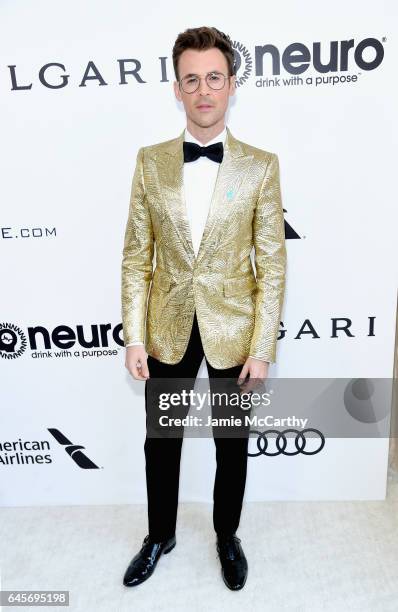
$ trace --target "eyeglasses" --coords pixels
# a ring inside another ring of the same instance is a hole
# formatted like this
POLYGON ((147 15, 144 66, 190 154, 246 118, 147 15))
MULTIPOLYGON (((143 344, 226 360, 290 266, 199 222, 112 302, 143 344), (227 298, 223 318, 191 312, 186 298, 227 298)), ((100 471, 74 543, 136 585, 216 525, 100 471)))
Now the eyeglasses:
MULTIPOLYGON (((225 81, 230 78, 219 72, 214 71, 206 74, 205 79, 207 84, 210 88, 215 90, 219 90, 223 88, 225 84, 225 81)), ((182 88, 185 93, 194 93, 199 87, 202 76, 201 78, 199 75, 189 75, 179 80, 180 87, 182 88)))

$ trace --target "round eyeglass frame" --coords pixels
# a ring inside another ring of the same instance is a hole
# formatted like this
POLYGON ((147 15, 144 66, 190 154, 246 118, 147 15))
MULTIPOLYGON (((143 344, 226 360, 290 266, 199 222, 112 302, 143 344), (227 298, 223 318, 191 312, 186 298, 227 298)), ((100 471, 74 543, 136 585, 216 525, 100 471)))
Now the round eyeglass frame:
POLYGON ((200 85, 202 78, 205 78, 207 84, 211 89, 215 91, 219 91, 223 89, 225 86, 226 80, 231 78, 232 74, 227 76, 222 73, 216 71, 212 71, 212 72, 207 73, 205 77, 202 77, 198 75, 194 75, 198 77, 199 81, 197 87, 192 91, 186 91, 182 85, 184 78, 192 78, 192 75, 183 78, 178 81, 180 87, 184 92, 189 94, 194 93, 197 91, 200 86, 200 85), (222 86, 220 88, 216 88, 212 87, 212 86, 207 79, 211 75, 213 75, 216 74, 224 77, 224 81, 222 86))

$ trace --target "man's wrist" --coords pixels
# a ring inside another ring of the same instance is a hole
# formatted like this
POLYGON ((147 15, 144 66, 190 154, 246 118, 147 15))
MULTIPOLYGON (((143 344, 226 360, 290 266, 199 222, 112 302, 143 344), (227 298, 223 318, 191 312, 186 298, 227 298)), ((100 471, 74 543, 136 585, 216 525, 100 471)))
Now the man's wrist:
POLYGON ((269 364, 270 362, 268 360, 261 358, 250 355, 248 356, 251 357, 251 358, 259 360, 269 364))

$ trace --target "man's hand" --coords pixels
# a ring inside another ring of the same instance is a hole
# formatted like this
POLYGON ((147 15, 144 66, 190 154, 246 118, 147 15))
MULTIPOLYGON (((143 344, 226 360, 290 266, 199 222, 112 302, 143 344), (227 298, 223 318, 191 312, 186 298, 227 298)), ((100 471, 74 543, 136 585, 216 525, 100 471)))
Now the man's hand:
POLYGON ((241 391, 246 393, 250 392, 255 388, 259 386, 264 382, 268 375, 269 362, 264 361, 252 357, 248 357, 239 375, 238 382, 241 386, 241 391), (248 382, 244 382, 247 376, 248 374, 249 376, 248 382))
POLYGON ((128 370, 133 377, 137 380, 145 380, 150 377, 147 362, 147 354, 144 346, 140 345, 132 345, 127 347, 126 348, 126 354, 125 365, 128 370))

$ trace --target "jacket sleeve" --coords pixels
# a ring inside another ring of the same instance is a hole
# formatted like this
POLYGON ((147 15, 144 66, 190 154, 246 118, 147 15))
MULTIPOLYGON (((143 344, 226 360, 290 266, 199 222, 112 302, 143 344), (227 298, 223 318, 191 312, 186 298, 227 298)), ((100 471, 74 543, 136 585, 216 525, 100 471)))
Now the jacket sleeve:
POLYGON ((253 240, 255 252, 255 262, 257 282, 257 288, 255 310, 255 323, 249 352, 251 356, 266 360, 271 363, 276 361, 276 346, 284 297, 286 265, 287 261, 285 239, 284 218, 281 197, 278 156, 272 153, 266 168, 264 179, 261 187, 253 218, 253 240))
POLYGON ((125 232, 121 272, 121 293, 123 333, 125 345, 134 342, 145 342, 146 309, 149 290, 152 277, 152 266, 154 251, 154 237, 151 219, 145 192, 143 165, 144 147, 141 147, 137 154, 136 165, 132 182, 128 216, 125 232))

